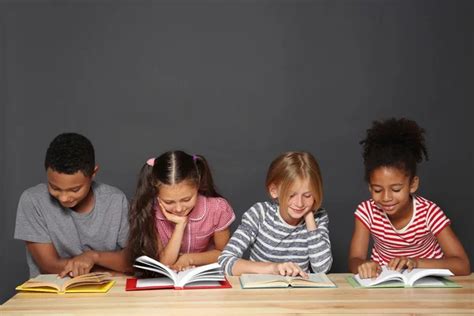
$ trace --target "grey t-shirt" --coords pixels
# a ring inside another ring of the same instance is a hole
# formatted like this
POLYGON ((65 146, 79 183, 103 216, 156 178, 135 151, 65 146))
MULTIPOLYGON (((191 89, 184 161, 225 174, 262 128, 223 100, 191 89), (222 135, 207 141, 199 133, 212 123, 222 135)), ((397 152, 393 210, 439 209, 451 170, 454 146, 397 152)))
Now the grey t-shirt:
MULTIPOLYGON (((41 243, 52 243, 61 258, 69 258, 79 255, 87 250, 106 251, 116 251, 125 248, 128 236, 128 202, 124 193, 114 187, 104 184, 93 182, 92 187, 95 199, 95 204, 93 210, 84 215, 67 208, 62 207, 58 201, 49 194, 46 184, 40 184, 28 189, 21 195, 17 211, 16 224, 14 238, 26 241, 41 243)), ((31 278, 41 273, 30 253, 26 251, 31 278)))

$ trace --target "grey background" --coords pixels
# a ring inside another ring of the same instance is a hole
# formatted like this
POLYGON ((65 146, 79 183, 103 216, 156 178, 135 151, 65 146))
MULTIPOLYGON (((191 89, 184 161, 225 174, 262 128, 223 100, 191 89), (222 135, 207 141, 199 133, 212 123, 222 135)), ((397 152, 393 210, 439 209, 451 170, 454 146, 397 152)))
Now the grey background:
POLYGON ((170 149, 178 149, 205 155, 209 160, 220 191, 232 203, 238 218, 254 202, 268 199, 263 184, 268 165, 277 154, 290 150, 308 150, 316 156, 322 168, 325 188, 324 204, 330 215, 334 263, 331 272, 347 272, 347 254, 353 226, 353 211, 359 202, 369 197, 365 183, 359 142, 374 119, 405 116, 417 120, 426 130, 431 159, 420 167, 421 185, 420 194, 438 203, 453 221, 453 227, 473 260, 472 224, 473 134, 473 54, 474 4, 468 1, 228 1, 0 1, 0 186, 0 275, 0 303, 14 294, 14 287, 27 278, 24 243, 12 239, 18 198, 23 190, 44 180, 43 159, 48 143, 60 132, 73 131, 85 134, 94 144, 100 169, 98 180, 120 187, 129 197, 133 195, 137 172, 146 159, 170 149))

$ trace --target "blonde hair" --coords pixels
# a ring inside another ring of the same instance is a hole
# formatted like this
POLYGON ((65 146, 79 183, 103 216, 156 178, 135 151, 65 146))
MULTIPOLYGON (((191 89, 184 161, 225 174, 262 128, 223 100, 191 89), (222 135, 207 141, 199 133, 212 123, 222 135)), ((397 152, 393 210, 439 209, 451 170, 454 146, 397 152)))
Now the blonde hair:
POLYGON ((276 186, 279 190, 279 197, 278 197, 280 208, 286 209, 289 200, 290 188, 296 179, 309 179, 310 189, 314 198, 314 210, 319 209, 322 203, 323 195, 323 189, 322 178, 319 166, 315 158, 309 152, 286 152, 277 157, 271 164, 268 170, 266 181, 266 187, 269 192, 272 185, 276 186))

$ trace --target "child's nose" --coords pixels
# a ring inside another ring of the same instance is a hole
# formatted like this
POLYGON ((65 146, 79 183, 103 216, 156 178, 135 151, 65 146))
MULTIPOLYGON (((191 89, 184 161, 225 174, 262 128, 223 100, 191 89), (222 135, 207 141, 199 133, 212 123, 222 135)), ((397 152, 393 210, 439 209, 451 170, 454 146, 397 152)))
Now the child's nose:
POLYGON ((390 201, 392 199, 392 195, 390 191, 388 190, 386 190, 383 194, 383 200, 386 201, 390 201))
POLYGON ((296 206, 298 207, 302 207, 304 205, 303 198, 304 197, 300 196, 298 198, 297 196, 296 202, 296 206))
POLYGON ((68 194, 66 193, 60 193, 58 198, 61 203, 65 203, 69 202, 70 199, 68 194))

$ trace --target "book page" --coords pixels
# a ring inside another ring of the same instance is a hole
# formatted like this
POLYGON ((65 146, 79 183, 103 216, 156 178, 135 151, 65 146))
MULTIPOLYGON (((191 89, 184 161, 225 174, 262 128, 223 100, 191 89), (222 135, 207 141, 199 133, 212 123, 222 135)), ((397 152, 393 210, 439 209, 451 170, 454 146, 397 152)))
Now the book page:
POLYGON ((178 274, 168 267, 158 261, 151 258, 147 256, 140 256, 142 257, 138 257, 135 261, 135 264, 132 266, 142 269, 155 272, 163 275, 168 277, 174 281, 175 285, 178 281, 178 274))
POLYGON ((112 275, 108 272, 95 272, 91 273, 78 276, 66 281, 63 286, 64 289, 68 290, 74 287, 80 287, 88 285, 95 286, 102 285, 107 283, 111 281, 112 275))
POLYGON ((427 276, 429 277, 424 277, 415 281, 411 286, 424 287, 443 287, 445 284, 442 280, 436 277, 435 277, 427 276))
POLYGON ((187 288, 198 287, 220 287, 221 285, 222 284, 218 281, 197 281, 199 282, 194 282, 188 283, 184 286, 187 288))
POLYGON ((302 278, 303 277, 292 278, 290 284, 294 286, 305 286, 312 287, 310 286, 317 287, 315 286, 326 287, 334 287, 335 285, 327 276, 326 274, 322 273, 311 273, 308 275, 308 279, 302 278))
POLYGON ((197 281, 216 281, 225 279, 222 269, 218 263, 214 263, 190 269, 178 273, 177 278, 176 286, 182 287, 189 283, 197 281))
POLYGON ((59 278, 57 274, 41 274, 34 278, 29 280, 22 285, 24 287, 50 287, 54 288, 60 292, 65 282, 72 279, 69 277, 59 278))
POLYGON ((255 288, 276 287, 288 287, 290 281, 287 277, 278 275, 268 274, 243 274, 239 277, 243 288, 255 288))
POLYGON ((173 282, 170 278, 166 277, 161 277, 159 278, 158 278, 137 279, 136 286, 138 288, 143 287, 147 287, 166 286, 174 286, 173 282))
POLYGON ((366 279, 361 279, 359 275, 358 274, 354 276, 354 277, 359 284, 365 287, 368 287, 378 285, 384 283, 388 281, 392 281, 391 283, 395 282, 404 284, 405 282, 404 280, 405 278, 401 273, 394 270, 389 270, 386 266, 382 266, 382 271, 378 277, 373 279, 370 278, 366 279))
MULTIPOLYGON (((407 284, 412 287, 414 284, 418 285, 422 278, 429 276, 434 277, 442 277, 453 276, 453 274, 450 270, 446 269, 423 269, 417 268, 419 269, 413 269, 412 271, 408 272, 408 270, 404 270, 404 274, 407 280, 407 284)), ((437 279, 431 278, 432 281, 437 279)), ((445 284, 438 280, 437 281, 443 283, 441 284, 445 284)))

